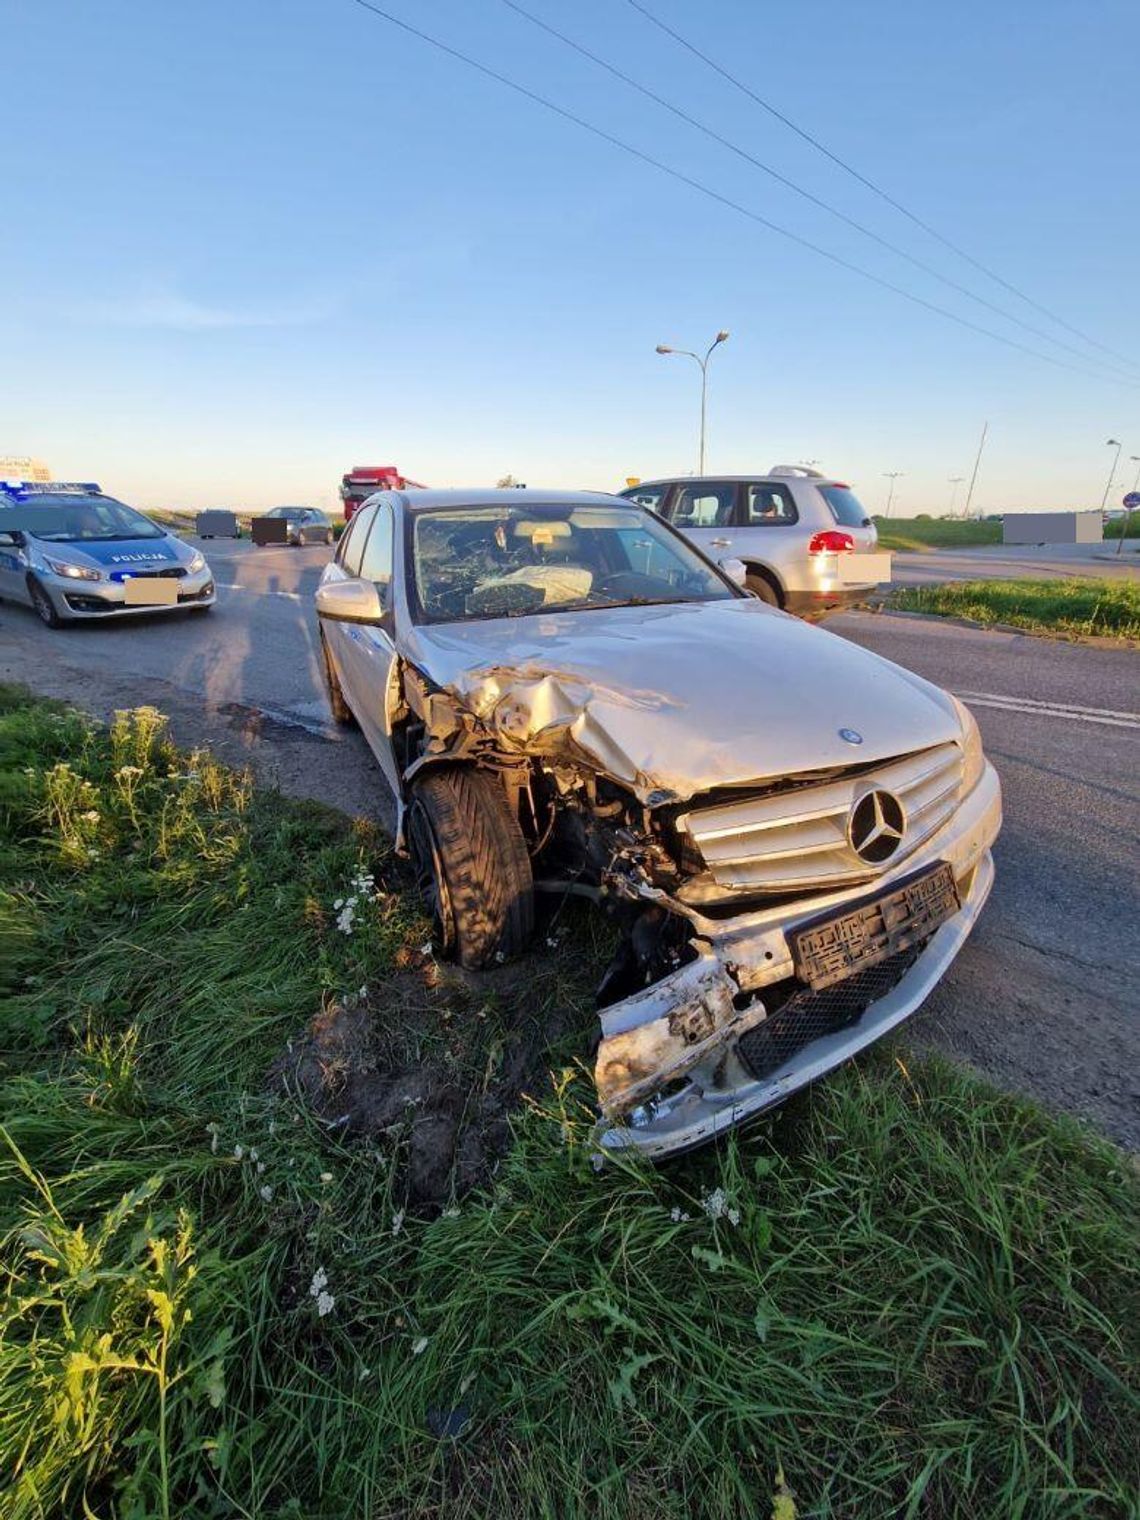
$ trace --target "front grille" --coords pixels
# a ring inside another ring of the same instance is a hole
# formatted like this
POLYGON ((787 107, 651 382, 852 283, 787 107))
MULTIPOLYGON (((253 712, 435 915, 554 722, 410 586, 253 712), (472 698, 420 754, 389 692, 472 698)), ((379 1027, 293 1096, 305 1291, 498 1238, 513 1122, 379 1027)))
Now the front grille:
POLYGON ((924 946, 911 947, 869 968, 819 991, 804 988, 794 991, 781 1006, 762 1023, 745 1033, 737 1043, 737 1053, 755 1080, 763 1080, 813 1041, 854 1023, 868 1007, 891 991, 915 962, 924 946))
POLYGON ((852 805, 871 787, 881 787, 897 796, 905 813, 904 839, 888 864, 900 862, 947 821, 956 806, 963 768, 962 750, 950 742, 869 768, 845 772, 818 784, 751 797, 693 811, 678 818, 677 828, 692 839, 719 888, 738 891, 775 892, 819 889, 872 878, 880 869, 857 856, 846 835, 852 805))
POLYGON ((116 582, 121 582, 127 579, 150 578, 183 578, 188 572, 183 566, 169 565, 162 568, 148 569, 132 569, 111 572, 110 579, 116 582))

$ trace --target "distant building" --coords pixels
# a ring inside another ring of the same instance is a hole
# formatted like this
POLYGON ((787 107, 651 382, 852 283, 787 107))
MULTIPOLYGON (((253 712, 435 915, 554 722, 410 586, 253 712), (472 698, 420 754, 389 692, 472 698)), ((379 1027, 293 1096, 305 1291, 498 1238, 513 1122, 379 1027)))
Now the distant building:
POLYGON ((27 456, 0 456, 0 480, 26 480, 46 483, 52 479, 51 471, 43 461, 27 456))

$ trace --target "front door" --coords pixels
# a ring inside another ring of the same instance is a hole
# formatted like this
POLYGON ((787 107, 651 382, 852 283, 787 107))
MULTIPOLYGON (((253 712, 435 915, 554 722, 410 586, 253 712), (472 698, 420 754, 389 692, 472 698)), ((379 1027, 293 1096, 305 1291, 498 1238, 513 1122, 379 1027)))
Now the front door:
POLYGON ((734 481, 701 481, 681 484, 675 488, 664 512, 667 519, 711 559, 716 562, 737 556, 735 533, 736 506, 738 487, 734 481))

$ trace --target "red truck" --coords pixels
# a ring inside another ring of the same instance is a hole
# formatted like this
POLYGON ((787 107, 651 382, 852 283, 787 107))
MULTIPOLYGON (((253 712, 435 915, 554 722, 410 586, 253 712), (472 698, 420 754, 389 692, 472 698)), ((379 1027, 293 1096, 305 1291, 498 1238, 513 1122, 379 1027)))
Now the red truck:
POLYGON ((402 476, 394 465, 377 466, 356 466, 343 476, 340 488, 345 520, 350 520, 363 501, 376 491, 385 490, 424 489, 423 484, 402 476))

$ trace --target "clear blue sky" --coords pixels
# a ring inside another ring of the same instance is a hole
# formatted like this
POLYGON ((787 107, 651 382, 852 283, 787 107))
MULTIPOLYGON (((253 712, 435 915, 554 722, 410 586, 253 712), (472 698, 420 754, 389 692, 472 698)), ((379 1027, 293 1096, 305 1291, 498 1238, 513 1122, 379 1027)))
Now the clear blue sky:
MULTIPOLYGON (((695 464, 698 373, 689 361, 656 356, 656 342, 702 347, 722 325, 733 335, 712 361, 709 466, 736 472, 814 456, 878 507, 895 468, 902 512, 944 510, 950 475, 968 475, 982 420, 992 427, 977 500, 985 508, 1099 504, 1113 435, 1140 456, 1140 388, 1059 369, 957 327, 815 257, 502 89, 343 0, 199 0, 179 6, 134 0, 0 0, 6 234, 0 242, 0 452, 42 455, 61 477, 91 477, 140 505, 333 501, 338 476, 354 462, 393 462, 429 484, 485 483, 508 471, 533 483, 617 487, 626 476, 689 471, 695 464)), ((1132 0, 977 0, 951 4, 646 0, 652 9, 921 215, 1067 320, 1140 363, 1140 187, 1140 7, 1132 0)), ((386 0, 388 7, 766 216, 986 326, 1068 358, 861 238, 602 73, 493 0, 386 0)), ((653 28, 623 0, 524 0, 530 8, 854 217, 1002 305, 1076 343, 909 225, 653 28)))

